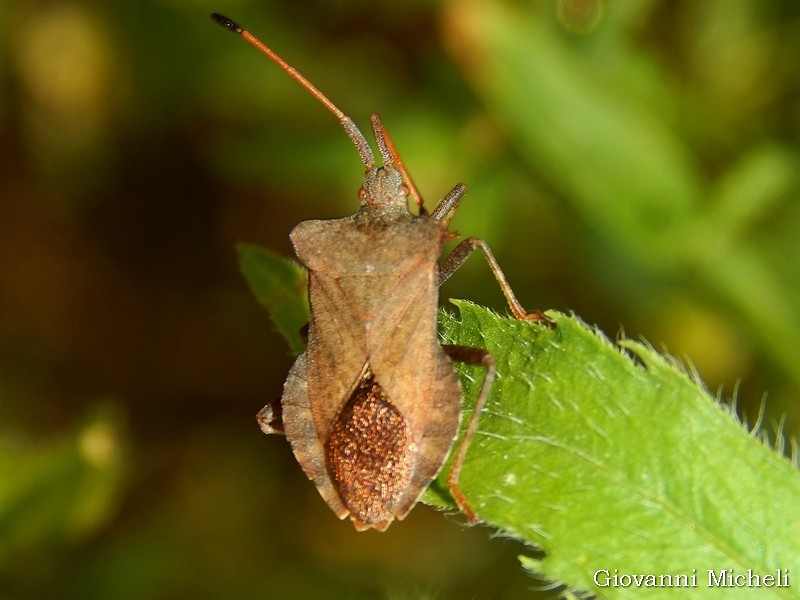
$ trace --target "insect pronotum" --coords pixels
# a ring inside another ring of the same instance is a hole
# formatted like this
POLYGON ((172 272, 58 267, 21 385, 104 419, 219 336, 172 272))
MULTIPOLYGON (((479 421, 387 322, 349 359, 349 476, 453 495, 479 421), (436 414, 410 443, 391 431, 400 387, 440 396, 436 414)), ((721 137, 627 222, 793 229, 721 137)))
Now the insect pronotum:
POLYGON ((516 318, 549 322, 542 313, 528 313, 518 301, 487 244, 479 238, 466 238, 439 264, 444 245, 452 236, 447 226, 467 188, 462 184, 455 185, 430 214, 377 114, 370 119, 383 166, 376 166, 372 148, 354 122, 303 76, 259 40, 227 17, 214 13, 211 18, 263 52, 336 116, 355 146, 366 172, 359 193, 361 208, 354 214, 340 219, 303 221, 289 234, 298 258, 308 268, 310 312, 307 349, 295 362, 288 375, 279 407, 265 406, 256 417, 264 433, 284 432, 302 469, 339 519, 349 516, 357 530, 385 530, 395 518, 403 519, 444 465, 457 436, 462 412, 462 391, 451 360, 483 365, 487 369, 472 414, 452 464, 447 483, 455 500, 471 522, 476 516, 458 485, 460 471, 496 371, 491 354, 483 349, 439 344, 437 330, 438 287, 449 278, 475 249, 481 249, 516 318), (418 207, 417 215, 408 211, 408 195, 418 207))

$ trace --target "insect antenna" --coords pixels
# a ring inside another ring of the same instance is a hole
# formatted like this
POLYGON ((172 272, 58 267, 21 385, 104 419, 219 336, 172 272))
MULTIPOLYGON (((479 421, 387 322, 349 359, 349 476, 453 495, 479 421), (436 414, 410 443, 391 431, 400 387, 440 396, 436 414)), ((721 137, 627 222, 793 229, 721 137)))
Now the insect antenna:
POLYGON ((428 213, 424 208, 424 203, 418 190, 406 168, 393 142, 384 127, 378 114, 371 114, 371 123, 378 147, 385 164, 393 164, 406 182, 411 196, 423 215, 428 213))
POLYGON ((360 158, 366 169, 373 167, 375 162, 374 154, 367 141, 352 119, 346 115, 326 96, 293 67, 256 37, 229 18, 218 13, 212 13, 211 17, 213 21, 234 33, 238 34, 247 42, 266 55, 321 103, 338 119, 347 134, 353 142, 358 152, 360 158))

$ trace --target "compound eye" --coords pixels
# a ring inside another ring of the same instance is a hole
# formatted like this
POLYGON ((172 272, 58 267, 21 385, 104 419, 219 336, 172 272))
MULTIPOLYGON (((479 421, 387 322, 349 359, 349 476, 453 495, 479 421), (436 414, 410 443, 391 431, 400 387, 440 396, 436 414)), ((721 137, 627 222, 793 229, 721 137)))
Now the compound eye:
POLYGON ((406 197, 410 194, 409 189, 407 185, 405 184, 401 184, 398 188, 398 192, 401 197, 406 197))
POLYGON ((367 199, 368 195, 366 189, 363 187, 361 187, 358 193, 360 200, 364 201, 367 199))

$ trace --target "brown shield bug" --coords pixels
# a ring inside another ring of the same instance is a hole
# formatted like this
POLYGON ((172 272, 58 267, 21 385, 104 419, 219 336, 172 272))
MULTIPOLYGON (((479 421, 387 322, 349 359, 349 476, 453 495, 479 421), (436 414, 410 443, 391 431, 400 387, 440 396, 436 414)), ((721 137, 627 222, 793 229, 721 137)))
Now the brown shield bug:
POLYGON ((349 516, 357 530, 385 530, 395 518, 404 518, 444 465, 457 436, 462 412, 461 387, 450 359, 484 365, 486 372, 469 424, 454 459, 448 480, 451 493, 471 522, 476 518, 458 485, 460 470, 496 371, 492 357, 485 349, 439 345, 437 330, 438 287, 478 248, 483 252, 516 318, 550 322, 542 313, 527 313, 518 301, 485 241, 475 238, 464 239, 442 263, 438 262, 446 241, 453 237, 447 226, 467 188, 458 183, 429 214, 377 114, 370 120, 383 165, 377 167, 371 147, 354 122, 307 80, 259 40, 226 17, 215 13, 211 19, 239 35, 274 61, 337 117, 357 150, 366 171, 359 194, 361 205, 357 213, 341 219, 303 221, 289 234, 298 258, 308 268, 310 312, 307 349, 290 368, 278 411, 270 404, 259 412, 258 421, 265 434, 283 430, 302 469, 339 519, 349 516), (408 210, 408 195, 420 209, 416 216, 408 210))

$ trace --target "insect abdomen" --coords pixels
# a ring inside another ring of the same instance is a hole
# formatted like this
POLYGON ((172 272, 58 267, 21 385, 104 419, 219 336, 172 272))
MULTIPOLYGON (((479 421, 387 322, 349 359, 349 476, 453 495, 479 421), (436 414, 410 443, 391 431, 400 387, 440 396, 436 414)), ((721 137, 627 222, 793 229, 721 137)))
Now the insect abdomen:
POLYGON ((343 502, 357 520, 367 525, 380 523, 394 518, 394 510, 404 495, 412 474, 416 449, 410 428, 404 417, 399 413, 371 372, 368 370, 334 421, 326 447, 328 466, 332 480, 343 502))

